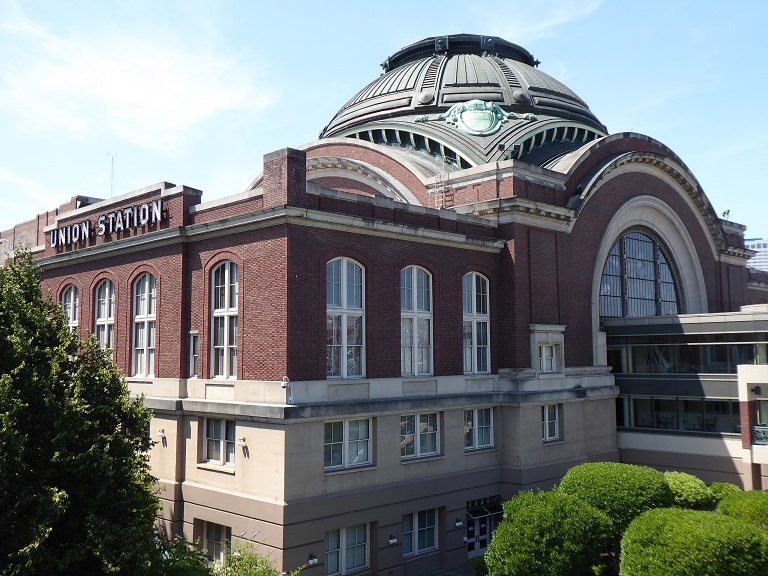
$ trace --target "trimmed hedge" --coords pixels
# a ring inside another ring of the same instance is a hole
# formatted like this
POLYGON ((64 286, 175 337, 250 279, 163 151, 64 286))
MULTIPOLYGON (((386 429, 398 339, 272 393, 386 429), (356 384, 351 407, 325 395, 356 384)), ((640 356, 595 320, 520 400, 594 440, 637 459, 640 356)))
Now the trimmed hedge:
POLYGON ((683 508, 696 509, 711 508, 714 504, 712 493, 701 479, 693 475, 681 472, 668 471, 663 474, 672 492, 675 505, 683 508))
POLYGON ((768 541, 757 528, 735 518, 710 512, 672 508, 651 510, 643 514, 633 521, 624 534, 621 544, 620 576, 758 576, 768 574, 768 541))
POLYGON ((612 522, 613 530, 612 538, 617 544, 624 531, 633 519, 649 509, 667 507, 673 504, 672 493, 662 473, 649 467, 609 462, 583 464, 570 469, 563 478, 560 485, 560 491, 578 498, 604 512, 612 522))
POLYGON ((738 492, 725 497, 719 504, 716 511, 721 514, 739 519, 764 531, 768 531, 768 492, 757 490, 756 491, 738 492))
POLYGON ((713 503, 716 505, 727 496, 736 493, 743 492, 736 484, 728 483, 715 482, 710 484, 709 489, 713 499, 713 503))
POLYGON ((610 535, 610 522, 606 515, 575 497, 556 491, 539 493, 525 492, 519 494, 504 504, 504 519, 494 532, 493 537, 485 556, 489 576, 584 576, 592 574, 591 566, 599 561, 600 552, 610 535))

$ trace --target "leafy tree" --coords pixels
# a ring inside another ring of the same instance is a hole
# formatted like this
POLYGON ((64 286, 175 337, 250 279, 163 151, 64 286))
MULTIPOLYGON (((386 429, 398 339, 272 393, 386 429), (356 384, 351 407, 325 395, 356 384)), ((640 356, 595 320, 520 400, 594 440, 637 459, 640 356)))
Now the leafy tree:
POLYGON ((610 521, 605 514, 575 497, 557 490, 549 492, 523 492, 504 504, 504 519, 495 532, 485 556, 489 576, 579 576, 592 574, 592 566, 598 562, 601 550, 610 535, 610 521))
POLYGON ((768 533, 768 492, 758 490, 745 492, 736 492, 722 499, 717 508, 718 513, 737 518, 750 524, 768 533))
POLYGON ((579 498, 607 514, 611 521, 615 543, 618 544, 624 531, 633 519, 649 509, 671 506, 673 502, 672 493, 662 473, 649 467, 611 462, 585 463, 571 468, 562 479, 560 486, 561 491, 579 498))
POLYGON ((107 355, 92 340, 84 344, 69 332, 59 304, 42 297, 40 280, 29 253, 17 253, 15 262, 0 269, 0 573, 9 575, 64 574, 142 574, 155 550, 153 525, 159 505, 148 463, 149 438, 144 434, 152 415, 140 399, 132 402, 123 379, 107 355))
POLYGON ((663 474, 672 492, 675 505, 683 508, 698 509, 711 508, 714 503, 714 498, 712 493, 703 481, 697 477, 683 472, 668 471, 663 474))
POLYGON ((621 553, 620 576, 742 576, 746 575, 765 576, 768 572, 768 542, 758 529, 740 520, 711 512, 671 508, 650 510, 634 520, 626 531, 621 543, 621 553))
MULTIPOLYGON (((227 551, 222 562, 213 564, 212 569, 213 576, 280 576, 280 572, 274 568, 268 557, 257 553, 250 542, 242 541, 233 543, 227 551)), ((298 576, 302 570, 302 566, 290 572, 290 576, 298 576)))
POLYGON ((196 545, 190 543, 184 535, 179 535, 169 541, 162 530, 156 536, 155 542, 156 548, 154 556, 147 571, 145 576, 213 576, 209 563, 204 551, 198 549, 196 545))
POLYGON ((717 504, 727 496, 736 493, 742 492, 741 488, 731 483, 714 482, 709 485, 710 494, 712 494, 713 504, 717 504))

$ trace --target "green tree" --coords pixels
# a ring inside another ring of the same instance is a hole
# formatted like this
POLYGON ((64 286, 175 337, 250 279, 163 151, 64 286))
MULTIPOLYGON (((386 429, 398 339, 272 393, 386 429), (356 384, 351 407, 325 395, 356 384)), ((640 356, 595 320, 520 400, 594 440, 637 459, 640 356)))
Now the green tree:
POLYGON ((550 492, 523 492, 504 504, 504 519, 495 532, 485 556, 489 576, 580 576, 592 573, 592 566, 598 563, 601 551, 610 535, 610 521, 605 514, 575 497, 557 490, 550 492))
POLYGON ((664 472, 664 476, 672 492, 675 505, 682 508, 699 509, 703 509, 712 508, 714 504, 714 497, 711 491, 702 480, 697 477, 687 473, 672 471, 664 472))
POLYGON ((634 518, 649 509, 672 506, 673 500, 672 493, 662 473, 649 467, 611 462, 585 463, 570 469, 563 478, 560 485, 561 491, 579 498, 606 513, 612 523, 614 541, 618 544, 624 531, 634 518))
POLYGON ((620 576, 765 576, 768 572, 768 542, 758 528, 735 518, 710 512, 675 508, 649 510, 630 523, 621 542, 620 576))
POLYGON ((145 432, 152 415, 140 399, 132 402, 123 379, 107 355, 91 340, 84 344, 70 334, 59 305, 42 295, 40 278, 28 253, 17 253, 15 262, 0 269, 0 573, 9 575, 64 574, 143 574, 156 550, 153 525, 159 505, 148 463, 149 440, 145 432))
POLYGON ((760 490, 740 492, 732 493, 721 500, 716 510, 720 514, 737 518, 754 526, 765 532, 768 532, 768 492, 760 490))

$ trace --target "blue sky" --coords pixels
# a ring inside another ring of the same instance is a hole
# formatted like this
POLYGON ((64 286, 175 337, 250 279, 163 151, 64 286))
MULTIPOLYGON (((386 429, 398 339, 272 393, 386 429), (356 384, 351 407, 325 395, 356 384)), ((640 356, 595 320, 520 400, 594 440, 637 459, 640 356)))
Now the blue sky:
POLYGON ((223 0, 158 1, 0 0, 0 231, 57 206, 77 194, 106 198, 111 194, 111 155, 115 155, 115 196, 164 180, 203 189, 205 201, 240 192, 261 172, 264 153, 310 142, 345 102, 382 72, 378 64, 399 48, 426 37, 460 32, 495 35, 522 45, 541 61, 540 69, 556 77, 580 95, 610 132, 635 131, 650 135, 673 149, 693 171, 719 214, 730 209, 730 219, 748 225, 748 237, 768 236, 765 182, 761 174, 768 164, 768 72, 765 24, 768 20, 768 1, 746 0, 729 5, 708 0, 625 1, 573 0, 470 2, 270 2, 223 0))

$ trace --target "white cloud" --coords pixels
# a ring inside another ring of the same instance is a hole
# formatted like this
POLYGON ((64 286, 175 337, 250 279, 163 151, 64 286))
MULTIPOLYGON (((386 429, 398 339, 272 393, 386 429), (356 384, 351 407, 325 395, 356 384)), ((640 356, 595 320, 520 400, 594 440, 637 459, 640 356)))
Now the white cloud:
POLYGON ((1 26, 20 41, 21 50, 14 55, 0 53, 0 109, 11 115, 27 129, 36 131, 63 130, 73 137, 85 137, 104 130, 138 146, 169 152, 194 135, 194 128, 204 121, 224 112, 235 111, 248 115, 261 111, 272 103, 273 96, 256 85, 254 70, 258 67, 250 61, 247 67, 206 47, 194 44, 194 38, 183 42, 170 35, 147 32, 143 34, 112 30, 85 37, 66 38, 50 33, 27 20, 19 19, 1 26))
POLYGON ((505 17, 496 19, 490 31, 494 35, 511 39, 515 42, 522 45, 530 41, 550 37, 558 26, 586 17, 597 9, 602 4, 604 0, 548 0, 544 2, 514 2, 512 6, 503 10, 505 17))

